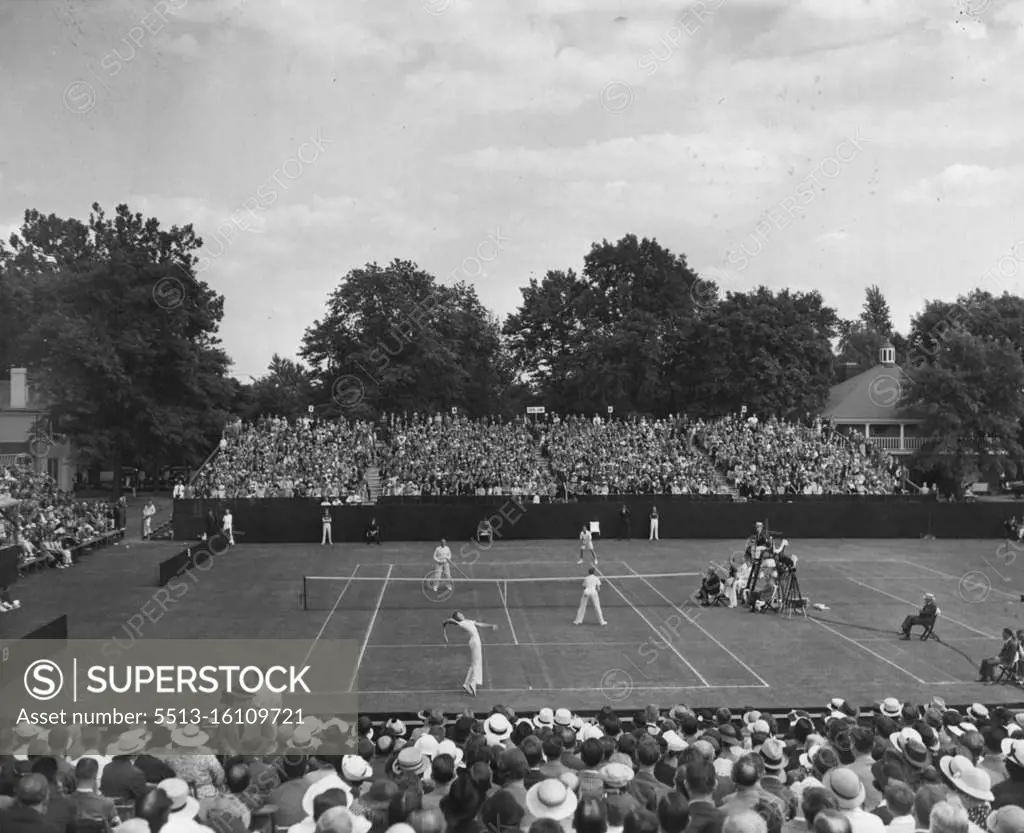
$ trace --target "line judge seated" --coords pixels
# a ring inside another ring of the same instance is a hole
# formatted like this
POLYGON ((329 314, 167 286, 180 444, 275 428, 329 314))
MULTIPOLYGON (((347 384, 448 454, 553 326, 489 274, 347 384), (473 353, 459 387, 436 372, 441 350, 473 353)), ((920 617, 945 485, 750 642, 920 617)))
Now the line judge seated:
POLYGON ((369 524, 366 529, 365 534, 365 539, 368 544, 377 543, 378 545, 382 544, 382 537, 380 527, 376 517, 372 517, 369 524))
POLYGON ((901 627, 903 639, 910 639, 912 626, 921 626, 927 628, 934 624, 938 614, 938 609, 935 602, 934 594, 930 593, 924 593, 923 598, 924 603, 917 616, 907 616, 903 621, 901 627))
POLYGON ((489 520, 485 518, 479 522, 476 533, 476 538, 479 543, 486 539, 489 544, 493 542, 494 533, 493 528, 489 520))

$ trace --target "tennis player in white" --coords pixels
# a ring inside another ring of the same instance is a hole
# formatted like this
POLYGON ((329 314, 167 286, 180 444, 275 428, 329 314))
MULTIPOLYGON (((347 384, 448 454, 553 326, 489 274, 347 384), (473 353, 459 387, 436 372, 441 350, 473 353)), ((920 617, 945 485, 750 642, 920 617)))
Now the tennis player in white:
POLYGON ((452 588, 452 579, 451 566, 452 554, 445 539, 441 539, 439 546, 435 548, 433 559, 435 562, 435 566, 432 578, 431 590, 436 593, 439 587, 439 583, 443 580, 446 586, 452 588))
POLYGON ((598 592, 601 585, 601 581, 596 574, 596 570, 592 567, 588 570, 588 574, 582 582, 583 590, 579 606, 574 622, 575 626, 582 624, 589 605, 593 604, 600 625, 606 626, 607 622, 605 621, 600 603, 598 592))
POLYGON ((455 611, 450 618, 442 622, 442 632, 445 643, 449 644, 446 627, 452 624, 469 634, 470 664, 463 685, 464 690, 471 696, 476 696, 478 686, 483 684, 483 671, 482 644, 478 628, 488 628, 496 631, 498 626, 468 619, 461 612, 455 611))
POLYGON ((594 548, 592 535, 587 524, 584 524, 579 535, 580 547, 580 554, 578 564, 584 563, 584 556, 588 551, 592 557, 595 566, 599 563, 594 548))
POLYGON ((233 546, 235 542, 233 535, 233 517, 230 509, 227 509, 222 520, 222 532, 228 540, 229 544, 233 546))

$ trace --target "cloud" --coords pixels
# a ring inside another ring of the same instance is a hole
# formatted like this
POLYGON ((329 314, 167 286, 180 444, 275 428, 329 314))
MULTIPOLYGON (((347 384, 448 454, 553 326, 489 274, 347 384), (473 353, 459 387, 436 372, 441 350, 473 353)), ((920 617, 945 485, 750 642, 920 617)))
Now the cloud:
POLYGON ((848 238, 850 234, 844 230, 839 230, 826 233, 820 235, 816 238, 816 242, 823 243, 832 243, 839 242, 848 238))
POLYGON ((910 186, 899 190, 896 194, 896 199, 901 202, 915 204, 943 204, 949 206, 972 207, 990 206, 1008 197, 1007 186, 1019 191, 1024 181, 1024 172, 1021 168, 997 170, 978 165, 957 163, 949 166, 936 175, 924 178, 910 186))

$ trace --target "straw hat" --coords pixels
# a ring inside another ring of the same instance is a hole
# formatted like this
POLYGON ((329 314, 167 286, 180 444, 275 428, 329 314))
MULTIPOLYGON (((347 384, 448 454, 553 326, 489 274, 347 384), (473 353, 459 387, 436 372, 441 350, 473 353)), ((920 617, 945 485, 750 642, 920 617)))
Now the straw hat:
POLYGON ((131 755, 142 751, 151 739, 152 735, 144 729, 134 729, 125 732, 120 735, 116 741, 108 746, 107 751, 107 756, 131 755))
POLYGON ((488 745, 492 746, 497 745, 506 741, 512 736, 513 727, 507 718, 502 714, 493 714, 488 717, 484 724, 484 732, 488 745))
POLYGON ((548 707, 545 707, 540 709, 533 721, 534 726, 539 729, 548 728, 552 727, 554 724, 554 713, 552 709, 548 707))
POLYGON ((414 746, 404 748, 400 751, 392 765, 392 770, 395 775, 413 775, 422 776, 426 771, 428 766, 429 760, 426 755, 414 746))
POLYGON ((572 817, 576 809, 578 801, 576 796, 562 781, 555 779, 545 779, 532 786, 526 794, 526 809, 535 819, 549 818, 559 822, 572 817))
POLYGON ((342 761, 342 776, 346 781, 355 782, 359 782, 371 780, 373 776, 373 770, 371 765, 361 757, 356 755, 344 755, 342 761))
POLYGON ((314 800, 327 791, 334 789, 342 789, 351 799, 352 795, 351 787, 334 772, 330 772, 329 774, 321 778, 308 787, 302 798, 302 809, 307 817, 313 817, 314 800))
POLYGON ((991 790, 991 780, 989 774, 981 768, 971 765, 961 770, 957 776, 951 779, 954 786, 959 792, 979 800, 989 802, 994 801, 994 796, 991 790))
POLYGON ((454 759, 455 769, 461 768, 464 754, 462 750, 452 740, 446 739, 438 745, 437 755, 446 754, 451 756, 454 759))
POLYGON ((173 746, 191 748, 203 746, 208 741, 210 736, 196 725, 183 725, 175 729, 171 734, 171 741, 173 746))
POLYGON ((162 780, 157 786, 168 796, 171 803, 170 812, 172 818, 181 818, 194 819, 199 809, 199 802, 191 796, 188 785, 184 780, 176 778, 162 780))
POLYGON ((903 705, 898 699, 890 697, 882 700, 878 705, 878 711, 884 716, 895 719, 901 718, 902 714, 903 705))
POLYGON ((833 796, 836 800, 840 810, 851 810, 861 806, 865 800, 866 794, 865 786, 854 771, 844 766, 828 771, 823 780, 823 785, 833 796))

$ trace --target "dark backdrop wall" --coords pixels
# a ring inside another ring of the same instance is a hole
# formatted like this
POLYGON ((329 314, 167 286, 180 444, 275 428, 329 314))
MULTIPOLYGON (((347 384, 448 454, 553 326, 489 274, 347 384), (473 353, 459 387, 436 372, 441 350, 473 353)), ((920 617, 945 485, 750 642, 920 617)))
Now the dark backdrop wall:
MULTIPOLYGON (((378 519, 385 540, 400 541, 468 540, 474 536, 480 519, 489 518, 500 539, 574 539, 584 523, 598 520, 603 538, 620 536, 619 511, 623 501, 632 509, 632 537, 648 537, 648 517, 653 502, 659 507, 661 538, 732 539, 747 537, 755 521, 767 518, 770 526, 794 538, 918 538, 929 533, 939 538, 1003 538, 1003 521, 1019 510, 1014 503, 948 504, 925 498, 854 498, 741 503, 676 497, 652 498, 629 497, 624 500, 605 500, 564 504, 517 504, 510 498, 486 498, 468 502, 398 503, 332 508, 334 542, 363 541, 364 530, 373 515, 378 519)), ((174 529, 177 540, 197 539, 204 531, 206 511, 212 508, 219 522, 225 508, 232 508, 236 541, 248 543, 316 542, 321 540, 321 507, 318 500, 257 499, 225 501, 180 500, 174 502, 174 529)))

